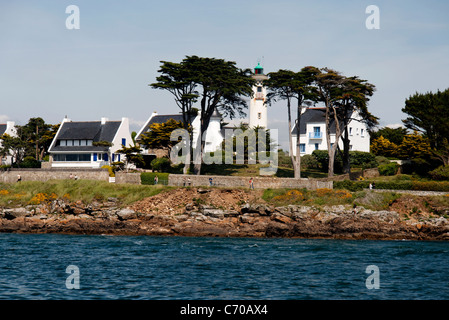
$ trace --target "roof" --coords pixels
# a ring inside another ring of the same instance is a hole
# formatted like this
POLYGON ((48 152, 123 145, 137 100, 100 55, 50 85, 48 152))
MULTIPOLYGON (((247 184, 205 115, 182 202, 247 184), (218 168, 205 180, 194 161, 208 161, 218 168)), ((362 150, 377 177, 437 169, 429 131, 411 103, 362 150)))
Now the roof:
POLYGON ((109 148, 105 146, 60 146, 58 142, 61 140, 92 140, 93 142, 106 141, 112 143, 117 131, 121 125, 121 121, 108 121, 103 124, 99 121, 85 122, 68 122, 63 122, 55 139, 54 145, 51 149, 51 152, 86 151, 86 152, 93 151, 105 151, 109 148))
MULTIPOLYGON (((309 108, 301 115, 300 130, 300 134, 306 134, 306 127, 307 123, 325 123, 325 108, 309 108)), ((336 131, 335 123, 333 119, 330 119, 330 133, 335 133, 336 131)), ((295 134, 297 129, 296 128, 296 123, 293 129, 292 128, 292 133, 295 134)))
POLYGON ((5 124, 0 124, 0 135, 1 135, 6 131, 7 125, 5 124))
MULTIPOLYGON (((176 121, 180 121, 183 122, 183 115, 179 113, 180 114, 162 115, 154 115, 145 125, 139 132, 139 134, 136 138, 136 139, 140 139, 140 135, 148 131, 150 126, 153 124, 157 123, 159 124, 164 123, 172 119, 176 121)), ((191 116, 190 121, 193 121, 194 119, 197 115, 193 115, 195 116, 191 116)))

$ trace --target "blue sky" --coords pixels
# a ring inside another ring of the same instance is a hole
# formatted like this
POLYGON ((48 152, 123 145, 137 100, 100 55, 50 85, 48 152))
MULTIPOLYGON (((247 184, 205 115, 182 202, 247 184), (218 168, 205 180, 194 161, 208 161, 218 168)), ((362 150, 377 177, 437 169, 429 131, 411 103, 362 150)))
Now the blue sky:
MULTIPOLYGON (((449 1, 328 1, 272 0, 218 1, 212 0, 136 1, 8 1, 0 0, 0 122, 11 120, 24 125, 29 118, 39 116, 49 123, 59 123, 65 115, 74 120, 97 120, 104 116, 113 119, 130 118, 131 130, 137 131, 154 110, 160 113, 175 113, 179 111, 169 93, 149 88, 148 84, 155 81, 161 60, 179 62, 187 55, 221 58, 236 62, 240 68, 253 68, 260 59, 267 73, 283 69, 298 70, 307 65, 333 68, 348 76, 356 75, 374 84, 378 88, 370 102, 369 110, 380 118, 380 126, 400 124, 405 115, 401 112, 405 99, 416 92, 443 90, 449 87, 449 1), (80 30, 68 30, 64 24, 68 16, 64 11, 68 5, 77 5, 80 10, 80 30), (380 8, 380 30, 369 30, 364 26, 368 15, 364 11, 371 4, 380 8)), ((286 124, 287 118, 285 105, 281 102, 268 109, 270 129, 279 129, 280 143, 286 148, 287 139, 286 124)))

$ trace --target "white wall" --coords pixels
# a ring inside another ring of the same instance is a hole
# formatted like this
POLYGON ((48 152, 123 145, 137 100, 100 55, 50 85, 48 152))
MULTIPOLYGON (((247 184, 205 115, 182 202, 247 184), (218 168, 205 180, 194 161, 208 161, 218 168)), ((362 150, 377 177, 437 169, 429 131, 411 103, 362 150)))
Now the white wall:
MULTIPOLYGON (((314 144, 318 143, 318 150, 328 150, 324 122, 320 122, 318 123, 307 123, 306 128, 306 134, 301 134, 300 139, 300 144, 305 144, 305 152, 300 155, 311 154, 316 149, 314 144), (314 127, 320 127, 321 138, 317 139, 314 134, 314 127)), ((348 130, 351 130, 351 134, 349 135, 351 148, 350 151, 357 151, 370 152, 370 138, 365 124, 356 120, 352 120, 348 126, 348 130)), ((296 136, 293 132, 292 143, 293 141, 293 154, 296 155, 296 136)), ((335 143, 335 134, 331 134, 331 143, 335 143)), ((338 142, 340 148, 344 148, 341 139, 338 142)), ((361 119, 359 115, 354 115, 354 119, 361 119)))

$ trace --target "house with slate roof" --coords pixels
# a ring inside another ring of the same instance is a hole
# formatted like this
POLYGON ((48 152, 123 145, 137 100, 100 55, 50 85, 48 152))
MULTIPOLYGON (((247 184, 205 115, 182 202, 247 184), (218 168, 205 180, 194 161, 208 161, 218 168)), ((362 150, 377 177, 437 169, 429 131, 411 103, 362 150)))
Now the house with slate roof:
MULTIPOLYGON (((13 137, 17 135, 16 129, 15 126, 15 122, 11 121, 7 121, 7 123, 5 124, 0 124, 0 136, 4 134, 7 134, 13 137)), ((12 161, 12 156, 7 154, 1 157, 1 165, 11 165, 12 161)), ((0 139, 0 148, 2 143, 0 139)))
MULTIPOLYGON (((310 154, 315 150, 327 150, 325 115, 325 108, 314 108, 310 107, 305 109, 301 116, 300 129, 300 149, 301 155, 310 154)), ((370 152, 370 136, 366 126, 357 112, 354 112, 348 125, 348 129, 350 141, 350 151, 357 151, 370 152)), ((331 144, 335 143, 335 134, 336 130, 335 123, 331 118, 330 125, 330 132, 331 144)), ((296 124, 292 131, 293 136, 292 137, 293 145, 296 145, 296 124)), ((340 138, 339 147, 344 148, 340 138)), ((296 147, 293 147, 293 154, 296 155, 296 147)))
POLYGON ((133 144, 129 128, 129 122, 128 118, 123 118, 119 121, 110 121, 106 118, 101 118, 101 121, 75 121, 65 118, 55 136, 49 149, 51 166, 53 168, 100 168, 104 165, 108 165, 114 161, 124 161, 124 155, 117 152, 124 145, 128 147, 133 144))
MULTIPOLYGON (((210 119, 209 125, 206 131, 205 143, 205 152, 213 152, 220 148, 224 137, 221 126, 222 116, 216 109, 210 119)), ((151 125, 157 123, 164 123, 171 119, 183 122, 183 117, 181 113, 177 114, 160 115, 156 112, 153 112, 146 122, 138 132, 135 138, 137 142, 141 141, 141 135, 149 131, 151 125)), ((200 130, 200 112, 190 119, 192 123, 193 131, 193 141, 192 139, 193 148, 195 148, 200 130)), ((156 155, 157 157, 168 156, 165 151, 154 149, 149 149, 142 145, 143 155, 156 155)))

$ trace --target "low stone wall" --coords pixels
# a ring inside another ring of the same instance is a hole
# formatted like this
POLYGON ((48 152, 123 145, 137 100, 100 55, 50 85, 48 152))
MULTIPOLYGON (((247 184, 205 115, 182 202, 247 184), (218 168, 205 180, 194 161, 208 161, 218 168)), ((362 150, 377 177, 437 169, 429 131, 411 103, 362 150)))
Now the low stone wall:
MULTIPOLYGON (((169 177, 168 185, 175 186, 210 186, 209 178, 212 178, 212 182, 213 186, 234 187, 242 187, 249 188, 249 181, 250 177, 226 176, 210 176, 202 175, 198 176, 194 175, 182 175, 170 174, 169 177)), ((260 189, 277 188, 305 188, 313 190, 320 188, 326 188, 333 189, 333 181, 322 179, 304 179, 265 177, 254 177, 254 188, 260 189)))
POLYGON ((120 183, 137 184, 141 184, 141 173, 132 173, 120 172, 116 172, 115 175, 115 183, 120 183))
POLYGON ((19 174, 22 181, 40 181, 44 182, 50 180, 57 180, 70 179, 71 174, 74 178, 77 175, 78 179, 87 180, 92 180, 109 181, 109 174, 107 169, 11 169, 6 171, 0 171, 0 182, 6 183, 10 183, 17 182, 18 176, 19 174))

